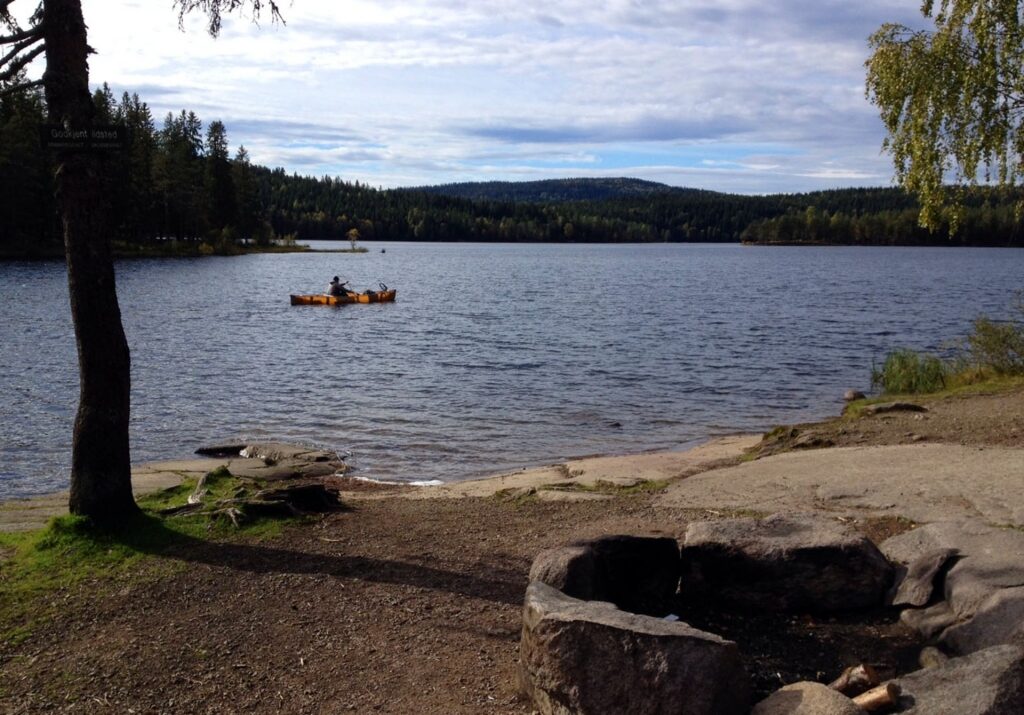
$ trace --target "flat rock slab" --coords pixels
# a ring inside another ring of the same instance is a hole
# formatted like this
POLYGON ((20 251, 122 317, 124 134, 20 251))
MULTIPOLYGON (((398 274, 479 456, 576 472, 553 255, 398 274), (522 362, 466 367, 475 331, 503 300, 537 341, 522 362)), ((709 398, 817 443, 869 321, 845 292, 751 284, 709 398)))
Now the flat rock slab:
POLYGON ((825 516, 790 514, 758 519, 733 519, 692 523, 687 529, 681 553, 682 571, 680 591, 684 598, 719 603, 735 608, 756 608, 777 611, 801 611, 832 612, 881 606, 892 583, 893 567, 870 541, 836 520, 825 516))
MULTIPOLYGON (((687 450, 622 456, 596 457, 570 460, 562 464, 522 470, 486 478, 425 487, 409 494, 414 498, 482 497, 500 493, 534 488, 542 495, 551 486, 573 489, 588 489, 604 484, 619 487, 628 487, 647 481, 661 481, 675 478, 723 460, 739 458, 748 449, 759 443, 761 435, 735 435, 716 439, 687 450)), ((572 499, 586 499, 593 498, 588 491, 564 491, 559 498, 572 499)))
POLYGON ((899 712, 909 715, 1014 715, 1024 712, 1024 648, 1003 645, 986 649, 967 656, 951 659, 938 666, 914 672, 899 679, 902 690, 899 712))
POLYGON ((1024 449, 1004 448, 979 448, 940 444, 919 444, 876 447, 849 447, 787 453, 702 473, 671 484, 656 500, 656 506, 721 510, 754 510, 766 513, 823 510, 855 516, 903 516, 922 523, 979 516, 993 523, 1024 526, 1024 449))
MULTIPOLYGON (((933 587, 942 587, 936 595, 940 602, 922 611, 904 611, 902 619, 929 637, 938 635, 943 643, 957 653, 968 653, 1004 643, 1024 644, 1024 532, 1015 529, 997 528, 975 519, 930 524, 886 540, 881 547, 888 558, 909 567, 943 551, 956 552, 955 561, 933 587)), ((918 584, 918 588, 926 588, 926 584, 918 584)))
POLYGON ((851 699, 821 683, 811 682, 800 682, 785 686, 758 703, 752 710, 751 715, 863 715, 864 711, 853 703, 851 699))
POLYGON ((524 604, 522 637, 520 647, 520 681, 524 692, 542 715, 739 715, 749 713, 750 682, 740 662, 737 644, 681 623, 623 612, 610 603, 572 599, 546 584, 535 582, 528 587, 524 604))

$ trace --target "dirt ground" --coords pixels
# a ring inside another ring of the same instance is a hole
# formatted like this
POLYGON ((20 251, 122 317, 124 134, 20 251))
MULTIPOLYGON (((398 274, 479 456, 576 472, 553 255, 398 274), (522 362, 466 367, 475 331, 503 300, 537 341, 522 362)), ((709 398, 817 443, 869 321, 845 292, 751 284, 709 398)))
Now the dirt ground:
MULTIPOLYGON (((926 408, 927 412, 895 411, 853 420, 838 420, 794 426, 798 434, 795 438, 804 437, 817 447, 834 446, 890 445, 929 442, 970 446, 1024 447, 1024 391, 1019 389, 1011 392, 983 395, 963 395, 917 399, 913 402, 926 408)), ((793 440, 783 440, 784 446, 790 446, 793 440)), ((774 450, 769 444, 764 453, 770 453, 774 450)))
MULTIPOLYGON (((484 497, 409 499, 394 490, 349 501, 350 508, 261 543, 189 542, 113 580, 101 580, 49 598, 59 606, 59 616, 34 628, 30 637, 16 647, 0 646, 0 713, 74 712, 79 713, 530 713, 533 709, 517 695, 516 668, 521 608, 530 562, 541 549, 586 537, 614 533, 682 535, 690 520, 717 517, 708 512, 654 506, 656 495, 642 490, 605 500, 553 501, 507 494, 484 497)), ((1024 447, 1024 390, 1010 394, 948 399, 929 403, 927 413, 901 413, 799 428, 835 445, 888 444, 925 441, 1024 447)), ((876 520, 859 525, 873 538, 880 539, 907 526, 898 520, 876 520)))

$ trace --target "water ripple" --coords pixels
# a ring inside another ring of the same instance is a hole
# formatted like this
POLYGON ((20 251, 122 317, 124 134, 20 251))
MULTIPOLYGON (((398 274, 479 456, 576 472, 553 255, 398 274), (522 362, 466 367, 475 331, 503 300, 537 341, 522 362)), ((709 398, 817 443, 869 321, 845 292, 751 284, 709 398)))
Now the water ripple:
MULTIPOLYGON (((966 332, 977 314, 1007 315, 1013 291, 1024 282, 1024 252, 1001 249, 810 248, 776 251, 730 246, 600 246, 392 244, 385 254, 293 254, 183 260, 135 260, 117 265, 119 295, 132 354, 132 448, 134 461, 185 456, 201 444, 232 439, 287 439, 351 452, 363 475, 394 480, 459 479, 581 455, 672 448, 721 432, 759 429, 836 413, 843 389, 867 386, 870 367, 894 347, 938 348, 966 332), (399 288, 397 303, 333 309, 290 307, 288 293, 317 291, 335 273, 361 287, 382 280, 399 288)), ((78 390, 74 341, 66 300, 66 277, 61 263, 0 263, 0 497, 36 494, 66 487, 70 436, 78 390)))

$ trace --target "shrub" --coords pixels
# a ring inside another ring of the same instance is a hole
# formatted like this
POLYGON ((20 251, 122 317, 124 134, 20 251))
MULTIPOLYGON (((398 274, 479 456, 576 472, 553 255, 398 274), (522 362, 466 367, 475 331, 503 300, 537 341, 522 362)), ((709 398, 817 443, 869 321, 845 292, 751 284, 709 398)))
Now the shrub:
POLYGON ((1024 324, 1013 321, 1005 322, 996 322, 984 317, 979 317, 974 322, 974 330, 967 338, 967 362, 976 367, 987 368, 999 375, 1024 375, 1024 324))

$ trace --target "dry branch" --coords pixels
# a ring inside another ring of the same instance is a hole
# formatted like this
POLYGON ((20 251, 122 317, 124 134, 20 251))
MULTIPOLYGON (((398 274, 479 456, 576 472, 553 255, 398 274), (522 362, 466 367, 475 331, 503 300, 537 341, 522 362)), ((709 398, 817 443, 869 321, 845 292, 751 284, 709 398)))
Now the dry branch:
POLYGON ((896 683, 891 681, 872 689, 852 699, 853 703, 867 711, 871 712, 893 706, 896 704, 901 693, 901 687, 896 683))
POLYGON ((880 679, 876 671, 871 665, 861 664, 846 668, 838 678, 829 684, 829 687, 841 693, 848 695, 852 692, 859 693, 879 685, 880 679))
POLYGON ((198 481, 194 489, 187 499, 187 503, 190 505, 197 505, 201 504, 203 498, 207 494, 208 490, 206 488, 207 474, 204 474, 198 481))

